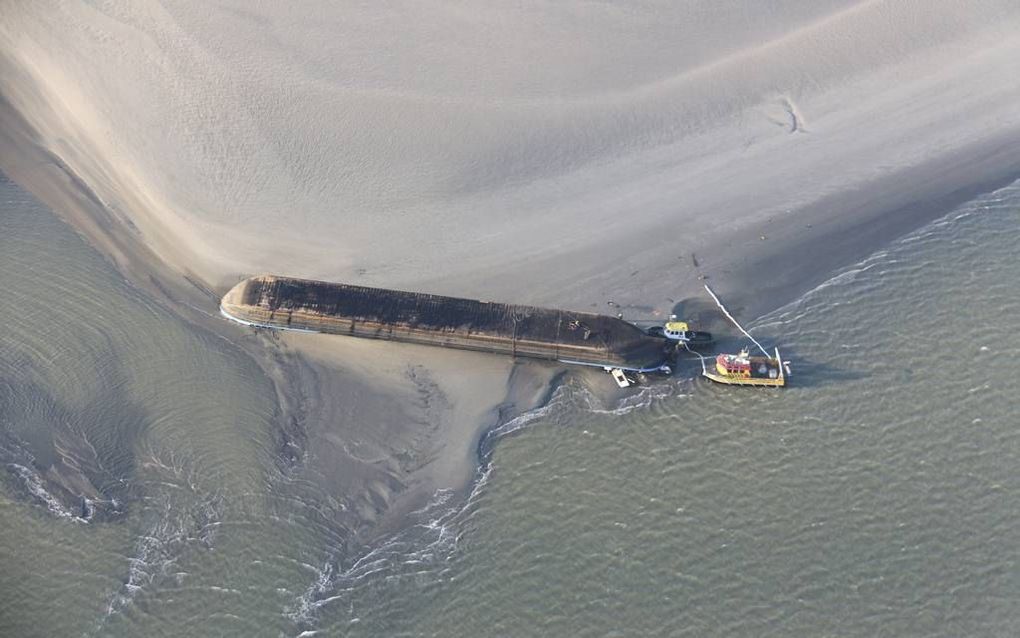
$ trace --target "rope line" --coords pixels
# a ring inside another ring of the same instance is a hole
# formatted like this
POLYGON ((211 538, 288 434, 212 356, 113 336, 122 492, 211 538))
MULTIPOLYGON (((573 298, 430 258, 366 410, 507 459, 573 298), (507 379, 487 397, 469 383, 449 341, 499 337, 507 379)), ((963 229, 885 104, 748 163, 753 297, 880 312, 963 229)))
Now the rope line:
POLYGON ((723 305, 719 299, 706 283, 704 286, 706 290, 710 295, 727 318, 749 339, 759 348, 766 357, 770 357, 771 355, 742 327, 723 305))
POLYGON ((690 349, 687 343, 683 343, 686 350, 691 353, 696 355, 699 359, 702 367, 703 375, 707 373, 705 362, 706 358, 698 352, 690 349))

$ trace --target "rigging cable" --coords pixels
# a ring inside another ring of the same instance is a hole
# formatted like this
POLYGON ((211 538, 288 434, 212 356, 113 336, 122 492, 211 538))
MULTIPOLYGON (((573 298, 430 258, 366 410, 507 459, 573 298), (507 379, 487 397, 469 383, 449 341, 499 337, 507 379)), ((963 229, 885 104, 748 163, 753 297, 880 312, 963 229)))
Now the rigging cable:
POLYGON ((685 341, 683 344, 685 349, 689 352, 696 355, 700 360, 702 368, 703 375, 707 373, 705 362, 705 357, 698 352, 690 349, 688 344, 685 341))
POLYGON ((719 299, 706 283, 704 286, 706 290, 713 299, 724 314, 739 330, 759 348, 766 357, 772 357, 769 353, 742 327, 723 305, 719 299))

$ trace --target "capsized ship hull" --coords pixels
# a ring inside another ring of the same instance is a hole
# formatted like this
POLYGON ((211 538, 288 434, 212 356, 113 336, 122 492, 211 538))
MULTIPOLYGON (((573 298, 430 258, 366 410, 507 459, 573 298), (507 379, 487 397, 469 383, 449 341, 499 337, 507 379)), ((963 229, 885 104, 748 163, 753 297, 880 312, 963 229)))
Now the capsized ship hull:
POLYGON ((669 371, 675 355, 675 346, 664 339, 648 335, 637 327, 621 319, 602 315, 465 299, 344 284, 273 276, 259 276, 242 281, 223 297, 220 307, 221 314, 230 320, 250 326, 388 340, 559 361, 567 363, 640 372, 669 371))

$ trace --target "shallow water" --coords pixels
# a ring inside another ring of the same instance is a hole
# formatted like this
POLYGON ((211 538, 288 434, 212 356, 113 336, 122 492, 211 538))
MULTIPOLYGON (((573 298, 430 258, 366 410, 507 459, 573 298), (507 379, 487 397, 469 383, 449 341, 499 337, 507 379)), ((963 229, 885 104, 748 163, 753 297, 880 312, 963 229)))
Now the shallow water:
POLYGON ((4 181, 0 185, 0 278, 8 300, 0 308, 0 423, 4 432, 0 527, 0 635, 39 635, 328 635, 1009 635, 1020 623, 1019 440, 1016 415, 1020 410, 1020 266, 1014 247, 1020 221, 1020 185, 983 197, 854 267, 794 303, 753 324, 758 340, 780 344, 794 367, 792 386, 783 391, 724 388, 678 375, 612 406, 602 405, 582 387, 568 382, 547 406, 506 426, 467 506, 440 498, 415 526, 368 555, 335 561, 338 539, 307 515, 307 504, 286 496, 273 460, 271 391, 250 360, 216 337, 196 332, 135 293, 63 224, 14 186, 4 181), (102 500, 118 500, 87 523, 30 491, 32 467, 76 451, 102 500))
POLYGON ((262 531, 249 535, 269 509, 264 486, 274 480, 269 425, 274 413, 271 386, 242 354, 215 336, 194 331, 136 293, 104 261, 46 209, 8 181, 0 179, 0 279, 5 299, 0 308, 0 459, 4 467, 1 496, 3 532, 0 536, 0 635, 158 635, 174 626, 173 634, 193 624, 218 630, 253 625, 219 619, 239 608, 218 586, 230 587, 249 571, 255 556, 287 545, 287 538, 262 531), (87 503, 70 505, 41 478, 58 472, 70 477, 72 491, 91 495, 87 503))

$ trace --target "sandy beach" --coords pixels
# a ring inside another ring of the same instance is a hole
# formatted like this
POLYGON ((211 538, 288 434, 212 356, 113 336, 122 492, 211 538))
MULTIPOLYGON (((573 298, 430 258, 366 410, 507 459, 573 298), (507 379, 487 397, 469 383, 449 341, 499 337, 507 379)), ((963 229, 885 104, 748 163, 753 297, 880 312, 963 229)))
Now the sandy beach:
POLYGON ((254 334, 215 318, 218 297, 244 276, 267 273, 615 314, 636 320, 663 318, 710 283, 747 321, 789 302, 842 269, 967 200, 1020 178, 1020 9, 1013 2, 830 2, 727 6, 705 15, 691 3, 664 3, 648 10, 570 3, 538 10, 421 5, 342 7, 322 2, 251 9, 242 1, 215 8, 185 3, 138 2, 105 10, 79 3, 15 2, 6 6, 0 36, 0 169, 51 207, 135 284, 202 329, 224 336, 258 360, 281 394, 280 455, 304 477, 350 496, 333 521, 366 539, 399 526, 399 518, 444 490, 463 491, 474 475, 481 432, 543 401, 560 369, 477 355, 312 336, 254 334))

